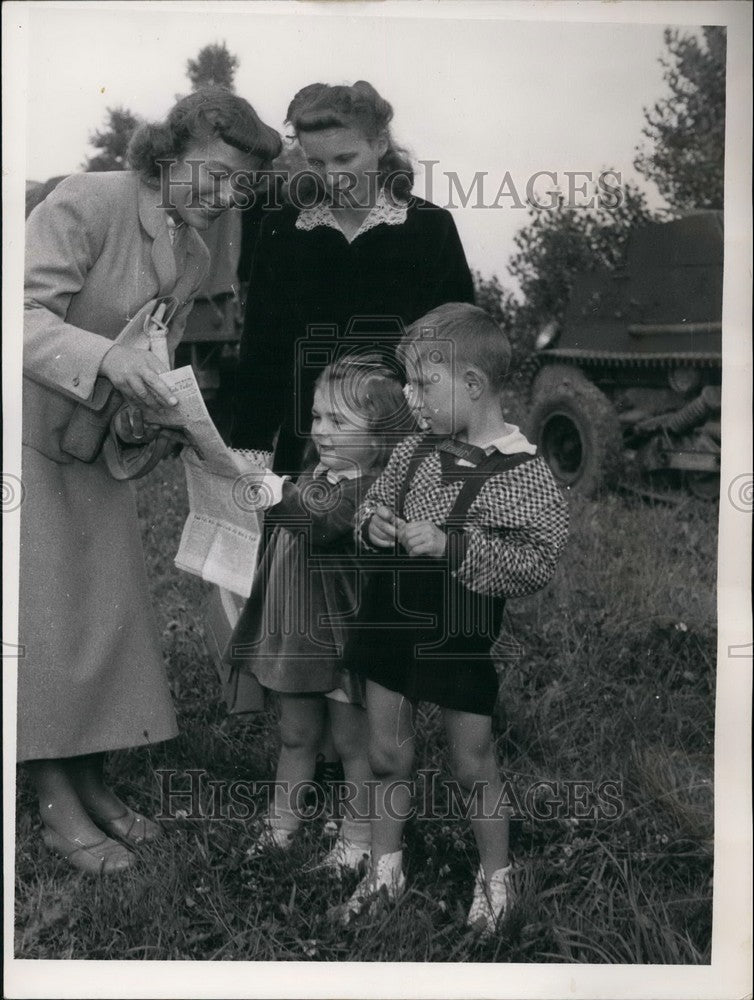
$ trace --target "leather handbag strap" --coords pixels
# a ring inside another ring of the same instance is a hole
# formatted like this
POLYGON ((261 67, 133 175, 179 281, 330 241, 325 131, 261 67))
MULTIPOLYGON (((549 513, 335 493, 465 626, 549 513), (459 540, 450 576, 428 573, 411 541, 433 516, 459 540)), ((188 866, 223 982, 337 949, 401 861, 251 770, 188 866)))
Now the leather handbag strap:
POLYGON ((132 446, 122 445, 115 432, 111 431, 104 441, 102 453, 110 475, 115 479, 121 481, 141 478, 149 473, 175 447, 175 440, 161 433, 152 441, 144 445, 132 446))

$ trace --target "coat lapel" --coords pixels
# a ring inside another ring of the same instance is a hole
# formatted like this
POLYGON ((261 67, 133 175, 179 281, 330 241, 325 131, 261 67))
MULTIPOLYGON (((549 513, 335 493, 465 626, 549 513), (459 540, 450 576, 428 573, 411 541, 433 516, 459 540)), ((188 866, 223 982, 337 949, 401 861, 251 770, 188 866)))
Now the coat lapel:
POLYGON ((139 214, 141 225, 152 240, 152 261, 158 278, 160 295, 173 295, 180 303, 193 294, 203 278, 207 268, 209 254, 201 237, 189 226, 185 241, 186 261, 181 274, 177 274, 175 257, 163 208, 159 207, 161 199, 161 192, 142 183, 139 187, 139 214))
POLYGON ((172 293, 177 279, 175 260, 165 218, 165 210, 159 207, 161 191, 141 183, 139 187, 139 216, 142 227, 152 240, 152 260, 159 282, 159 295, 165 295, 172 293))

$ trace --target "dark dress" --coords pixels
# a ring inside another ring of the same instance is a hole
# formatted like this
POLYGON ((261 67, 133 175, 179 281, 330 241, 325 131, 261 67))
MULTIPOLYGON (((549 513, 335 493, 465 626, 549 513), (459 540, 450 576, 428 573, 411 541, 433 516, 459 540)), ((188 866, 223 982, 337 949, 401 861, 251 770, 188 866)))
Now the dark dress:
POLYGON ((332 483, 324 474, 315 478, 311 469, 300 476, 295 486, 286 483, 282 502, 266 512, 266 525, 274 529, 257 571, 251 593, 229 645, 227 659, 232 671, 250 671, 266 688, 283 693, 324 693, 338 689, 343 690, 351 703, 363 705, 363 681, 343 668, 347 624, 358 604, 362 582, 354 551, 354 521, 356 510, 375 477, 364 477, 332 483))
POLYGON ((490 716, 497 698, 498 682, 493 659, 501 631, 505 597, 532 592, 542 586, 552 574, 567 534, 567 511, 562 497, 544 462, 530 454, 493 452, 474 467, 458 467, 449 454, 440 453, 431 438, 418 442, 414 436, 396 449, 385 472, 367 497, 359 516, 365 534, 373 506, 384 503, 411 521, 430 520, 449 536, 444 558, 410 558, 400 546, 361 557, 363 572, 368 574, 368 584, 347 649, 347 668, 415 702, 427 701, 448 709, 490 716))
POLYGON ((350 244, 340 230, 322 224, 308 230, 295 227, 300 211, 289 207, 268 214, 256 245, 234 394, 231 443, 234 447, 272 451, 276 433, 280 430, 274 461, 275 472, 298 473, 310 427, 314 382, 324 367, 345 351, 377 350, 390 359, 404 327, 439 305, 449 302, 473 302, 473 283, 452 216, 448 211, 412 196, 402 224, 378 224, 357 235, 350 244))

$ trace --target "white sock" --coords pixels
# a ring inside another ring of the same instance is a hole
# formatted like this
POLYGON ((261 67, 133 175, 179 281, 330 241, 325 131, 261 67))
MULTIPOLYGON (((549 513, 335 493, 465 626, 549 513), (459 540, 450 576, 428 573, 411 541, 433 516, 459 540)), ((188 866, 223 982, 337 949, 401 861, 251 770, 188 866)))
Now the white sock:
POLYGON ((378 885, 390 885, 398 881, 402 875, 402 850, 388 854, 386 854, 379 858, 374 869, 374 876, 378 885))

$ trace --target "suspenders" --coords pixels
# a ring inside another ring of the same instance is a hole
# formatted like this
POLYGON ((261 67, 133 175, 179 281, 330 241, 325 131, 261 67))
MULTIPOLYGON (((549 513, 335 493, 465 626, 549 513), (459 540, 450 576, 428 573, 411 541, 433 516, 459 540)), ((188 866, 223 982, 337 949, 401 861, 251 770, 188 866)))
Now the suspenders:
MULTIPOLYGON (((494 451, 476 467, 458 467, 458 480, 463 480, 463 485, 451 509, 446 517, 445 522, 460 526, 464 523, 469 509, 476 498, 484 481, 491 475, 513 469, 537 456, 524 452, 509 455, 494 451)), ((411 457, 406 475, 402 483, 395 510, 403 517, 406 497, 417 471, 425 459, 435 451, 435 441, 422 440, 418 445, 411 457)))

